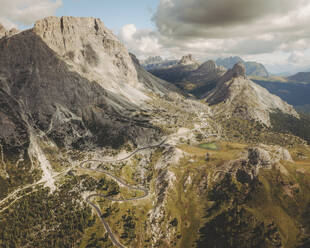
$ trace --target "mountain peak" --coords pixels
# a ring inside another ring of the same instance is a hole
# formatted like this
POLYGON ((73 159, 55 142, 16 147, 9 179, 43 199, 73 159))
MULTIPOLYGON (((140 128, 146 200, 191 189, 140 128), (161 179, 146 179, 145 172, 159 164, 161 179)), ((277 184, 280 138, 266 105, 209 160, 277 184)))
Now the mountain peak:
POLYGON ((0 22, 0 37, 1 39, 4 35, 5 37, 6 30, 2 24, 0 22))
POLYGON ((245 65, 241 62, 237 62, 239 63, 236 63, 232 69, 232 76, 235 77, 244 77, 245 79, 246 75, 246 70, 245 65))
POLYGON ((188 55, 183 56, 179 62, 178 63, 178 64, 183 65, 199 64, 198 63, 193 57, 192 54, 188 54, 188 55))
POLYGON ((164 62, 164 61, 161 56, 150 56, 142 62, 144 63, 142 64, 156 64, 164 62))
POLYGON ((235 64, 232 69, 228 70, 224 75, 221 80, 222 81, 228 81, 233 79, 234 78, 241 78, 245 79, 246 77, 246 72, 245 65, 241 62, 239 62, 235 64))
POLYGON ((209 60, 207 61, 200 66, 198 70, 204 69, 205 70, 215 70, 217 67, 216 63, 212 60, 209 60))
POLYGON ((33 31, 38 35, 56 52, 60 55, 63 56, 69 52, 73 51, 78 53, 81 49, 89 44, 101 46, 102 48, 102 41, 104 46, 107 45, 109 49, 113 49, 113 44, 106 44, 104 41, 111 41, 108 43, 119 43, 117 39, 111 31, 105 27, 103 22, 99 18, 85 17, 72 17, 68 16, 58 17, 50 16, 52 17, 47 17, 36 22, 34 26, 33 31))
POLYGON ((208 93, 206 100, 210 105, 217 105, 217 110, 228 115, 237 116, 246 119, 259 121, 267 126, 271 126, 269 114, 276 111, 280 111, 298 118, 298 114, 293 108, 293 107, 282 100, 278 97, 270 93, 264 88, 247 79, 245 65, 240 62, 235 64, 233 68, 226 72, 219 82, 215 89, 208 93))

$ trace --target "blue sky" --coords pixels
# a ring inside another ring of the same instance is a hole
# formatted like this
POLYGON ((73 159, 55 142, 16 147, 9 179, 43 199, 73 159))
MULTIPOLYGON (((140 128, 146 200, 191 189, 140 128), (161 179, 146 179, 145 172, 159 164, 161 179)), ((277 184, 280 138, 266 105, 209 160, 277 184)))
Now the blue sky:
POLYGON ((154 24, 152 23, 151 18, 157 7, 159 0, 88 0, 90 1, 82 0, 64 0, 62 6, 57 10, 56 15, 59 16, 86 16, 97 17, 101 19, 109 29, 111 29, 117 34, 121 27, 127 24, 134 24, 138 28, 153 28, 154 24))

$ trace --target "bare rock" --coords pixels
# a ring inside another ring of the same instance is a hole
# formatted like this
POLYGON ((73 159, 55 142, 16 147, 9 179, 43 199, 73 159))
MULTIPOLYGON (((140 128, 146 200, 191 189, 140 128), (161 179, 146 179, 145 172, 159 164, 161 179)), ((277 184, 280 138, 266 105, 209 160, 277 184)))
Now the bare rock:
POLYGON ((17 30, 19 29, 14 28, 10 29, 10 30, 5 32, 5 36, 8 37, 12 36, 19 33, 21 31, 17 30))
POLYGON ((279 97, 272 94, 262 87, 256 84, 247 78, 245 68, 242 63, 237 63, 231 70, 227 71, 223 77, 219 81, 218 86, 206 95, 206 101, 209 105, 214 106, 215 111, 220 114, 230 117, 233 116, 245 119, 258 121, 270 127, 270 113, 278 111, 300 118, 299 116, 292 106, 283 101, 279 97))
POLYGON ((0 40, 4 35, 5 37, 6 30, 2 24, 0 22, 0 40))
POLYGON ((286 161, 293 162, 293 160, 290 153, 286 148, 280 147, 279 147, 276 152, 277 155, 280 160, 286 161))
POLYGON ((200 64, 193 58, 192 54, 188 54, 188 55, 183 56, 179 62, 177 63, 180 65, 185 65, 200 64))
POLYGON ((250 148, 248 151, 248 159, 250 164, 254 166, 259 167, 271 169, 271 157, 269 153, 265 150, 261 148, 255 147, 257 148, 250 148))

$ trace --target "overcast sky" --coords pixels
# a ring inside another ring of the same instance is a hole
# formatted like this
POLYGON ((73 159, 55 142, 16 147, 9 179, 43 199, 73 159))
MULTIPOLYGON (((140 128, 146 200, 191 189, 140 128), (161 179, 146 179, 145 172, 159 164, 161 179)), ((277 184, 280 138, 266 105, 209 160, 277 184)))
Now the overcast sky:
POLYGON ((309 27, 310 19, 310 0, 112 0, 25 0, 0 0, 0 22, 8 28, 17 26, 22 29, 32 26, 37 19, 52 15, 92 16, 101 18, 108 28, 112 29, 126 45, 130 51, 134 53, 140 58, 155 55, 160 55, 166 58, 178 58, 187 53, 191 53, 198 59, 202 61, 212 58, 237 55, 248 60, 253 60, 264 63, 271 72, 302 70, 306 68, 310 69, 310 31, 309 27))

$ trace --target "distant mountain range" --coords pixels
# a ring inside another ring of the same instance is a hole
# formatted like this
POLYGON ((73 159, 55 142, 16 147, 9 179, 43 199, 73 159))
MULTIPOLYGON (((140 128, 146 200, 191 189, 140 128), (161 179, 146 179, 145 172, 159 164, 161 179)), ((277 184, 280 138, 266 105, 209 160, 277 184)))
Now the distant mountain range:
POLYGON ((159 56, 155 56, 153 57, 149 57, 146 59, 141 61, 141 65, 147 70, 151 70, 160 68, 164 67, 168 67, 174 65, 178 63, 178 60, 167 60, 161 59, 163 58, 159 56))
POLYGON ((217 65, 220 65, 226 68, 227 69, 232 69, 234 65, 240 62, 244 64, 246 69, 247 76, 256 76, 267 77, 270 75, 264 65, 260 63, 255 62, 245 61, 241 58, 237 56, 233 57, 221 58, 219 58, 215 61, 217 65))

